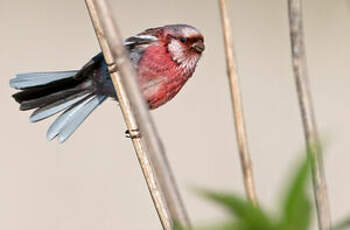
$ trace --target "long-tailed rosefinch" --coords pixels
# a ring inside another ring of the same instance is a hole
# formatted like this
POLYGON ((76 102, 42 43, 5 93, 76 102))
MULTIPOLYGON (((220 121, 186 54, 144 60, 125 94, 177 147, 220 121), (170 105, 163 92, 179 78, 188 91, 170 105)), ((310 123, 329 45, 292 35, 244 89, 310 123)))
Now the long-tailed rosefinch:
MULTIPOLYGON (((92 111, 108 97, 117 98, 103 55, 101 53, 91 59, 80 71, 46 72, 18 74, 15 78, 10 80, 10 86, 21 91, 13 95, 14 99, 20 104, 20 110, 27 110, 36 109, 29 118, 33 123, 51 116, 59 112, 64 111, 54 122, 48 130, 47 136, 50 141, 58 136, 58 141, 62 143, 67 140, 92 111)), ((125 40, 125 46, 129 52, 129 56, 138 74, 138 82, 150 109, 154 109, 166 103, 174 97, 192 75, 204 49, 204 39, 200 32, 192 26, 180 24, 148 29, 125 40)))

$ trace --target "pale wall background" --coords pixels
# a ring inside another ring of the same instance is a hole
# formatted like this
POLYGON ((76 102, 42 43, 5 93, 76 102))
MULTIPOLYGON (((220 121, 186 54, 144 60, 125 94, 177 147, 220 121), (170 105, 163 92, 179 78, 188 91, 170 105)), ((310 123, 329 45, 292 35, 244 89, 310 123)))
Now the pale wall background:
MULTIPOLYGON (((120 113, 113 101, 108 101, 92 115, 67 143, 60 145, 55 142, 49 143, 44 136, 51 120, 33 124, 28 121, 29 113, 19 112, 18 105, 9 97, 15 91, 9 88, 8 81, 15 73, 35 71, 77 69, 98 52, 99 48, 83 1, 50 1, 0 0, 1 125, 0 186, 0 230, 64 230, 161 229, 130 141, 124 137, 125 126, 120 113)), ((147 0, 112 1, 123 35, 128 36, 150 27, 171 23, 187 23, 198 27, 205 36, 207 48, 194 76, 172 102, 152 113, 161 134, 182 193, 193 222, 199 223, 203 220, 218 220, 226 217, 221 210, 191 193, 189 186, 194 185, 243 193, 239 161, 234 135, 217 2, 206 0, 147 0)), ((297 160, 303 145, 303 136, 291 67, 286 2, 279 0, 236 0, 230 1, 251 152, 253 160, 259 198, 267 208, 276 209, 277 197, 291 166, 297 160)), ((350 213, 349 155, 350 109, 349 104, 350 90, 349 68, 350 50, 350 2, 343 0, 304 0, 307 54, 317 117, 321 132, 327 141, 327 152, 325 159, 333 219, 337 220, 350 213)))

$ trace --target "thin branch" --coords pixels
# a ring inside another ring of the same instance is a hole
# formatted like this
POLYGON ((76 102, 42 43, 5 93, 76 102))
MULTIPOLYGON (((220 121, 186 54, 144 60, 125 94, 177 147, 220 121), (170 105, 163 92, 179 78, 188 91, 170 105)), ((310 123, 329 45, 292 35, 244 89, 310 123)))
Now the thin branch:
POLYGON ((235 55, 234 52, 230 18, 228 13, 227 0, 218 0, 220 8, 222 25, 224 33, 224 38, 226 55, 227 69, 229 81, 235 123, 235 127, 240 157, 246 194, 249 200, 255 204, 257 204, 257 198, 255 188, 253 173, 252 164, 250 156, 248 149, 248 144, 242 103, 240 89, 238 79, 238 74, 235 55))
POLYGON ((313 108, 308 75, 304 39, 302 12, 301 0, 288 0, 288 5, 290 29, 292 56, 292 61, 296 84, 301 113, 305 136, 306 144, 308 152, 312 154, 313 164, 313 180, 315 200, 317 208, 318 221, 320 230, 328 230, 331 226, 331 221, 329 204, 322 155, 322 151, 317 130, 313 108))
POLYGON ((171 230, 176 222, 185 227, 190 227, 189 220, 179 193, 171 170, 162 144, 143 97, 139 89, 136 79, 136 73, 129 59, 123 44, 119 30, 111 12, 109 4, 104 0, 85 0, 102 50, 111 75, 125 121, 133 141, 134 146, 150 192, 164 230, 171 230), (141 137, 137 136, 141 133, 141 137))

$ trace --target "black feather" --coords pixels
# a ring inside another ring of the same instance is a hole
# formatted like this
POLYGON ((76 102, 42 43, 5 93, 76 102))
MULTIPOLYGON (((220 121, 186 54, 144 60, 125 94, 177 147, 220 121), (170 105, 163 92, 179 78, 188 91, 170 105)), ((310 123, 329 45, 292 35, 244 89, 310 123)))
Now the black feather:
POLYGON ((30 110, 38 107, 42 107, 49 104, 53 103, 57 101, 65 98, 77 93, 81 92, 81 89, 77 88, 72 88, 74 89, 68 89, 50 94, 45 96, 21 102, 20 109, 20 110, 24 111, 26 110, 30 110))
MULTIPOLYGON (((55 107, 60 106, 60 105, 79 97, 86 95, 88 95, 89 91, 90 90, 85 90, 75 94, 74 94, 68 97, 64 98, 61 99, 49 104, 45 105, 41 107, 40 107, 34 111, 31 115, 31 117, 32 117, 38 114, 55 107)), ((59 112, 59 110, 56 112, 51 114, 50 116, 51 116, 59 112)), ((47 118, 48 116, 46 118, 46 115, 43 119, 47 118)), ((76 102, 79 103, 80 103, 80 101, 76 102)), ((71 106, 74 107, 74 104, 71 106)), ((35 122, 37 121, 39 120, 35 120, 35 122)), ((85 97, 84 99, 81 100, 85 100, 85 97)))
POLYGON ((43 86, 33 87, 25 89, 11 96, 19 103, 30 100, 46 96, 56 92, 58 92, 66 89, 73 88, 79 85, 84 79, 83 79, 67 78, 69 79, 64 79, 57 81, 55 81, 43 86))

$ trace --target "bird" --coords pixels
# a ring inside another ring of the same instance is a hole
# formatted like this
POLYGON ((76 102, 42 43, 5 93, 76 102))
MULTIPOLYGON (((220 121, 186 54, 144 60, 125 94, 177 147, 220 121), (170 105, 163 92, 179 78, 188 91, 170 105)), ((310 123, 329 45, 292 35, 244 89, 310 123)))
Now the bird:
MULTIPOLYGON (((10 87, 19 91, 11 96, 19 103, 21 111, 33 110, 29 120, 34 123, 60 113, 47 131, 47 137, 49 141, 57 138, 59 143, 64 143, 78 128, 89 115, 108 98, 112 98, 118 101, 103 53, 99 53, 88 61, 80 70, 45 72, 35 72, 18 74, 10 80, 10 87)), ((142 32, 128 38, 123 42, 132 64, 136 71, 138 85, 150 110, 156 109, 174 98, 193 74, 205 48, 203 36, 197 28, 186 24, 171 24, 147 29, 142 32)))

